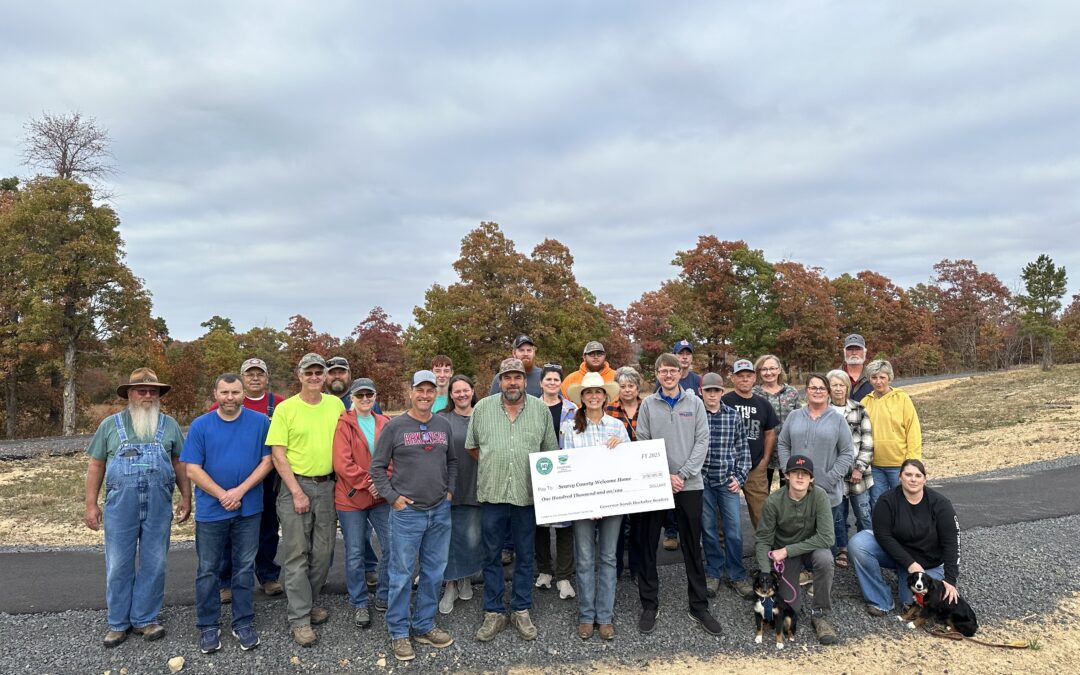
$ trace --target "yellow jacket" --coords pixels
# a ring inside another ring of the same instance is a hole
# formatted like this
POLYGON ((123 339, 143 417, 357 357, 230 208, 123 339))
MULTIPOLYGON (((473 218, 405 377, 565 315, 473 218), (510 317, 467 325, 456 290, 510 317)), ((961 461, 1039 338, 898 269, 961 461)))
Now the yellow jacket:
POLYGON ((880 467, 899 467, 905 459, 922 459, 922 449, 921 426, 917 412, 909 395, 900 389, 893 388, 886 395, 879 397, 873 392, 862 400, 871 423, 874 448, 873 465, 880 467))

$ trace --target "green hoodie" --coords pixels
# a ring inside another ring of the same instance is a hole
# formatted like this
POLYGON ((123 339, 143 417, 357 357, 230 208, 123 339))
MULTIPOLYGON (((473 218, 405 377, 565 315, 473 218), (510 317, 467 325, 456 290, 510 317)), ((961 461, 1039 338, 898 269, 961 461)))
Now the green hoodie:
POLYGON ((831 548, 835 542, 833 519, 828 494, 820 487, 812 485, 806 496, 797 502, 790 497, 786 487, 770 494, 764 504, 762 516, 756 534, 755 554, 760 571, 772 570, 771 562, 768 556, 769 551, 787 547, 788 557, 795 557, 818 549, 831 548))

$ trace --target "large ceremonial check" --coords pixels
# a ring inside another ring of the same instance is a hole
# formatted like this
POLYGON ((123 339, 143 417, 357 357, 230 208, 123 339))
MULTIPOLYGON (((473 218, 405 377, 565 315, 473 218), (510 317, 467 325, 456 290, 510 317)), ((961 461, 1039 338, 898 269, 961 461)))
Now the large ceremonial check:
POLYGON ((542 524, 674 508, 664 440, 653 440, 622 443, 612 449, 600 446, 534 453, 530 456, 536 524, 542 524))

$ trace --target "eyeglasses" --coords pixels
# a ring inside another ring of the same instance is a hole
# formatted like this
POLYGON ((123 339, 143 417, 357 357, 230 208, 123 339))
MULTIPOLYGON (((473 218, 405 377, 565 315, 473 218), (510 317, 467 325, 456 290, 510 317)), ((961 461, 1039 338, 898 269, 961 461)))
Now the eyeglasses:
POLYGON ((155 396, 159 394, 159 389, 155 387, 142 387, 138 388, 130 388, 128 391, 129 397, 132 393, 138 396, 155 396))
POLYGON ((302 373, 303 377, 322 377, 326 373, 322 370, 314 370, 312 371, 305 371, 302 373))
POLYGON ((549 369, 556 370, 560 372, 562 371, 562 365, 555 363, 544 363, 543 368, 549 369))
POLYGON ((818 387, 807 387, 807 392, 812 392, 819 393, 828 391, 828 389, 824 387, 816 386, 818 387))
POLYGON ((375 397, 375 392, 367 391, 362 390, 354 393, 351 395, 359 399, 371 398, 375 397))
POLYGON ((676 375, 682 372, 678 369, 672 368, 662 368, 657 370, 657 374, 661 376, 667 376, 676 375))

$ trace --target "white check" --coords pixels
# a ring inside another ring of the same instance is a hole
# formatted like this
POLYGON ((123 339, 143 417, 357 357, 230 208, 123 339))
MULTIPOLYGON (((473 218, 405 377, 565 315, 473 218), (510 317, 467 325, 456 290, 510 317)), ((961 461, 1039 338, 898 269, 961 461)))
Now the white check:
POLYGON ((674 504, 664 441, 659 439, 645 441, 622 443, 612 449, 600 446, 534 453, 530 454, 531 472, 535 514, 537 525, 567 521, 673 508, 674 504))

